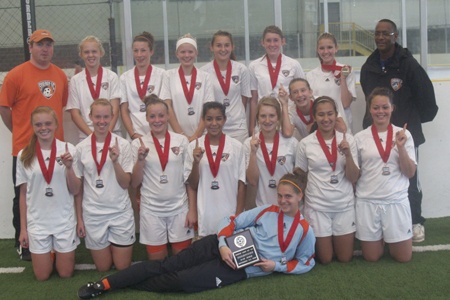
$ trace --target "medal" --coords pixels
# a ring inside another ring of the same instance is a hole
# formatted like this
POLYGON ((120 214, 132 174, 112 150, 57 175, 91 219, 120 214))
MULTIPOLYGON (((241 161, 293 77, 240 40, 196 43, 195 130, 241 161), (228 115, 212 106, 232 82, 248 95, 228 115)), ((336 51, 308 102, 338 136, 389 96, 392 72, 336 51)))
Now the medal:
POLYGON ((276 180, 272 179, 270 179, 269 182, 268 187, 271 188, 275 188, 277 187, 276 182, 276 180))
POLYGON ((136 88, 137 91, 140 99, 143 101, 147 92, 149 82, 151 77, 152 67, 150 64, 147 68, 146 73, 142 87, 141 86, 140 78, 139 77, 139 71, 137 67, 135 67, 134 72, 134 73, 136 88))
MULTIPOLYGON (((53 139, 52 143, 48 168, 46 167, 44 159, 42 153, 40 145, 39 140, 36 140, 36 144, 35 149, 41 171, 47 184, 50 185, 52 179, 56 158, 56 139, 53 139)), ((47 187, 45 191, 45 196, 49 197, 53 196, 53 192, 51 187, 47 187)))
POLYGON ((311 120, 307 121, 303 113, 297 108, 296 109, 297 114, 303 123, 306 125, 312 124, 314 120, 312 116, 313 116, 313 110, 312 112, 313 103, 311 100, 310 105, 310 111, 309 113, 310 119, 311 120))
POLYGON ((295 232, 300 222, 300 211, 298 210, 294 217, 294 219, 291 225, 285 240, 284 239, 284 215, 283 211, 280 211, 278 217, 278 241, 280 249, 282 253, 282 257, 280 262, 283 264, 287 264, 287 259, 285 253, 288 247, 291 242, 295 232))
POLYGON ((85 68, 86 78, 91 95, 94 100, 96 100, 99 98, 100 94, 101 83, 102 81, 103 70, 102 66, 99 66, 97 76, 96 85, 94 90, 94 88, 91 76, 89 71, 88 68, 85 68))
POLYGON ((100 179, 100 174, 103 167, 106 162, 107 155, 108 153, 112 135, 108 132, 102 149, 100 163, 98 163, 97 158, 96 137, 95 133, 92 133, 91 138, 91 153, 97 169, 97 173, 99 177, 96 181, 96 183, 95 187, 98 188, 103 188, 104 186, 102 179, 100 179))
MULTIPOLYGON (((184 72, 181 66, 178 68, 179 77, 183 90, 184 94, 188 104, 191 105, 193 99, 195 88, 196 83, 197 71, 195 67, 193 67, 192 72, 190 85, 188 90, 184 72)), ((188 108, 188 115, 192 115, 195 113, 192 107, 188 108)))
MULTIPOLYGON (((336 63, 336 61, 335 59, 331 65, 329 65, 321 64, 321 68, 326 71, 332 72, 334 77, 339 80, 341 76, 341 72, 345 74, 345 73, 342 66, 338 66, 336 63), (337 73, 336 75, 336 71, 341 71, 340 72, 337 73)), ((348 67, 347 70, 347 76, 349 72, 349 71, 348 67)), ((335 82, 337 83, 336 79, 335 82)))
MULTIPOLYGON (((333 172, 335 171, 336 167, 337 158, 337 154, 338 150, 337 149, 336 132, 334 130, 334 136, 331 145, 331 154, 330 152, 320 131, 321 130, 317 130, 316 132, 316 136, 322 149, 333 172)), ((330 183, 334 184, 338 183, 338 179, 337 175, 333 174, 334 175, 331 175, 330 183)))
POLYGON ((230 104, 230 100, 227 98, 226 97, 223 101, 223 105, 226 107, 228 107, 230 104))
MULTIPOLYGON (((204 143, 205 145, 205 150, 209 165, 211 173, 213 177, 216 178, 220 167, 220 163, 222 158, 223 151, 225 143, 225 135, 223 132, 219 140, 219 144, 216 157, 214 159, 212 154, 210 142, 208 133, 205 137, 204 143)), ((214 190, 219 189, 219 185, 217 180, 215 179, 213 180, 210 188, 214 190)))
POLYGON ((168 162, 170 146, 170 135, 168 131, 166 131, 165 135, 164 148, 164 152, 162 151, 162 147, 158 139, 154 136, 153 132, 151 132, 152 137, 158 156, 163 173, 160 177, 160 183, 164 184, 168 182, 168 180, 167 176, 164 172, 168 162))
MULTIPOLYGON (((280 71, 282 60, 282 56, 283 55, 279 54, 276 65, 275 70, 273 67, 268 56, 266 55, 267 62, 268 68, 269 73, 271 82, 272 90, 276 87, 277 83, 278 76, 280 71)), ((274 97, 276 97, 276 93, 272 92, 271 96, 274 97)))
POLYGON ((211 184, 211 188, 212 190, 216 190, 219 189, 219 185, 217 180, 213 180, 211 184))
POLYGON ((146 110, 146 106, 143 102, 140 106, 140 112, 145 112, 146 110))
POLYGON ((164 174, 160 176, 160 183, 164 184, 168 182, 167 175, 164 174))
POLYGON ((386 175, 384 176, 390 175, 390 171, 388 166, 386 166, 387 162, 389 158, 392 147, 393 131, 393 129, 392 124, 389 124, 387 131, 387 132, 386 146, 384 150, 378 134, 378 132, 374 125, 372 125, 371 129, 373 138, 376 145, 381 158, 385 165, 382 169, 382 175, 386 175))
MULTIPOLYGON (((269 155, 265 141, 264 136, 261 131, 259 136, 261 143, 260 145, 261 149, 264 159, 265 163, 270 175, 273 177, 275 173, 277 159, 279 143, 279 134, 278 130, 275 134, 273 144, 272 155, 270 159, 269 160, 269 155)), ((274 188, 276 187, 276 183, 274 179, 270 179, 272 180, 269 180, 269 187, 274 188)))
POLYGON ((195 113, 194 109, 192 108, 194 107, 188 107, 188 115, 194 115, 195 113))
MULTIPOLYGON (((225 82, 220 71, 220 69, 215 59, 213 63, 213 64, 218 81, 225 96, 227 96, 229 91, 231 79, 232 68, 231 61, 228 61, 226 73, 225 78, 225 82)), ((229 106, 229 99, 225 99, 223 103, 224 106, 229 106)))
POLYGON ((331 175, 330 183, 332 184, 336 184, 338 183, 338 179, 337 175, 331 175))
POLYGON ((98 188, 102 188, 104 187, 102 179, 100 179, 100 178, 96 180, 96 184, 95 187, 98 188))
POLYGON ((54 196, 53 195, 53 192, 51 187, 47 187, 45 191, 45 196, 50 197, 54 196))

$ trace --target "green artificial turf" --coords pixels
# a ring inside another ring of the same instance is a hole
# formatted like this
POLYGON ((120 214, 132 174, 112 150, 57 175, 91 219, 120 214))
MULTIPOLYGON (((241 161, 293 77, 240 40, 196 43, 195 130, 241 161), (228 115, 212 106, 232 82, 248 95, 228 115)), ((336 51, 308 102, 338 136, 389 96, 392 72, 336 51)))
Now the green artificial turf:
MULTIPOLYGON (((193 294, 183 294, 179 293, 161 294, 136 291, 129 289, 107 293, 98 299, 254 299, 416 299, 448 299, 450 295, 450 250, 438 251, 414 252, 412 262, 404 264, 393 261, 387 253, 379 262, 373 263, 366 262, 359 256, 354 257, 353 261, 346 264, 334 262, 326 266, 318 264, 311 272, 301 275, 274 274, 269 276, 247 280, 224 288, 193 294)), ((12 240, 0 240, 0 268, 9 267, 25 267, 24 272, 17 274, 0 274, 0 299, 76 299, 76 292, 79 287, 89 281, 97 280, 103 276, 115 272, 102 273, 95 271, 76 271, 73 277, 69 279, 60 279, 55 273, 47 282, 38 282, 34 277, 30 262, 21 262, 14 250, 12 240)), ((426 241, 413 246, 437 245, 450 244, 450 217, 445 218, 429 219, 426 223, 426 241)), ((89 253, 81 244, 76 253, 77 263, 92 263, 89 253)), ((142 260, 146 258, 145 247, 136 243, 134 256, 135 260, 142 260)))

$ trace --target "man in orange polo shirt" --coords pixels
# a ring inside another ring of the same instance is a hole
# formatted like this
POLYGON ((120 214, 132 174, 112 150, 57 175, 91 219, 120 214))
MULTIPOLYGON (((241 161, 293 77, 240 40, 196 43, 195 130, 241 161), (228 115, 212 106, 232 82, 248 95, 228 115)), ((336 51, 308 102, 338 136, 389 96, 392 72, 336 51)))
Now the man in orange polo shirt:
MULTIPOLYGON (((0 94, 0 114, 5 125, 12 133, 13 177, 14 186, 16 181, 16 165, 18 152, 26 146, 32 134, 32 128, 30 124, 30 119, 31 113, 37 106, 48 106, 53 108, 57 115, 58 121, 60 125, 56 133, 56 138, 63 140, 63 107, 66 105, 68 96, 68 82, 67 77, 61 69, 51 63, 54 49, 54 39, 51 33, 47 30, 40 30, 34 31, 29 40, 29 49, 31 56, 30 60, 21 64, 10 71, 6 76, 3 83, 0 94)), ((15 242, 22 260, 31 260, 31 256, 28 249, 21 249, 18 240, 20 232, 19 188, 15 186, 15 196, 13 202, 13 224, 15 231, 15 242)))

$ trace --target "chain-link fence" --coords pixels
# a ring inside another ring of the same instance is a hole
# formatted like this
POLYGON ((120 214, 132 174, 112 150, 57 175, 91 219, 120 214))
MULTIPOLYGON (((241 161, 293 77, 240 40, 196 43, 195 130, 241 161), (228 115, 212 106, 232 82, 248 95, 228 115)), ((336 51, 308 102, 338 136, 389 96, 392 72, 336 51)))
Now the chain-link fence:
MULTIPOLYGON (((66 70, 69 76, 71 75, 71 70, 74 66, 74 63, 81 60, 78 54, 78 45, 81 40, 88 35, 96 35, 103 43, 106 53, 102 60, 102 66, 111 66, 110 25, 110 21, 112 9, 118 3, 106 0, 80 0, 76 1, 70 0, 40 0, 35 2, 36 22, 36 29, 47 29, 51 31, 55 40, 53 63, 66 70)), ((23 43, 22 22, 20 1, 16 0, 0 0, 0 17, 2 29, 0 31, 0 83, 2 83, 5 75, 12 68, 24 62, 25 58, 23 43)), ((115 53, 115 57, 121 57, 121 53, 115 53)), ((122 51, 119 47, 118 52, 122 51)))

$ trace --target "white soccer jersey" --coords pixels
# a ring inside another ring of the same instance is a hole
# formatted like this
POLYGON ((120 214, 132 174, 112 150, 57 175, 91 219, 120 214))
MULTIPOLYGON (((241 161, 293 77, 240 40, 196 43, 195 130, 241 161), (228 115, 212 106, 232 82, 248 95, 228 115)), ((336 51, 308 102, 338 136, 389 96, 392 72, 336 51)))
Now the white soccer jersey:
MULTIPOLYGON (((401 173, 399 166, 399 158, 397 145, 393 147, 386 165, 382 160, 372 135, 370 125, 368 128, 356 134, 355 139, 357 145, 358 155, 358 160, 361 170, 361 174, 356 186, 356 195, 358 199, 367 200, 399 201, 408 196, 409 179, 401 173), (390 175, 381 175, 385 166, 389 168, 390 175)), ((407 141, 405 145, 409 158, 416 162, 415 152, 413 140, 409 131, 406 131, 407 141)), ((384 149, 386 144, 387 131, 378 134, 384 149)), ((393 125, 393 140, 395 140, 396 131, 402 130, 402 128, 393 125)))
POLYGON ((249 68, 251 76, 251 90, 254 90, 258 92, 258 98, 260 99, 265 96, 270 96, 271 94, 278 95, 278 91, 281 83, 287 91, 288 87, 292 79, 297 78, 305 78, 304 72, 299 62, 283 54, 282 53, 282 58, 280 71, 278 77, 276 86, 272 89, 272 86, 269 74, 266 55, 259 58, 250 63, 249 68))
MULTIPOLYGON (((179 123, 184 133, 188 136, 192 136, 197 129, 201 118, 203 105, 205 102, 214 101, 214 94, 210 76, 207 72, 197 69, 197 75, 195 88, 193 98, 191 104, 189 105, 185 96, 180 80, 178 72, 178 68, 166 71, 164 77, 162 89, 161 88, 160 98, 164 100, 168 99, 172 100, 173 109, 179 123), (194 114, 188 115, 189 108, 193 110, 194 114)), ((186 80, 189 89, 191 76, 186 76, 186 80)))
MULTIPOLYGON (((74 206, 74 198, 68 189, 66 179, 66 168, 59 157, 66 152, 66 143, 56 139, 56 161, 54 167, 54 172, 49 186, 43 177, 37 157, 34 160, 29 168, 24 168, 23 164, 20 158, 23 150, 19 152, 17 158, 16 186, 26 183, 27 185, 26 197, 27 211, 27 232, 37 234, 49 235, 63 232, 76 226, 76 220, 74 206), (45 195, 47 186, 52 189, 53 196, 49 197, 45 195)), ((41 150, 47 169, 49 164, 50 150, 41 150)), ((75 147, 71 144, 67 144, 70 153, 75 155, 75 147)), ((73 165, 77 164, 74 156, 73 165)))
MULTIPOLYGON (((328 212, 340 212, 345 210, 354 206, 354 196, 352 183, 345 177, 345 168, 346 160, 345 155, 338 150, 336 166, 335 171, 333 171, 320 145, 315 132, 300 141, 297 147, 295 162, 295 166, 300 168, 308 173, 307 187, 305 193, 305 201, 306 205, 317 211, 328 212), (338 182, 334 184, 330 182, 332 174, 337 176, 338 182)), ((357 153, 356 144, 352 135, 346 133, 346 139, 349 144, 354 162, 357 164, 357 153)), ((337 146, 342 141, 343 137, 342 133, 336 131, 336 138, 337 146)), ((330 151, 332 140, 325 141, 330 151)))
MULTIPOLYGON (((351 118, 350 121, 347 117, 348 114, 344 108, 342 102, 341 98, 340 79, 335 79, 334 73, 330 72, 323 72, 321 66, 318 67, 310 71, 306 74, 306 78, 310 85, 313 92, 315 98, 322 96, 328 96, 332 98, 336 102, 338 110, 339 116, 343 118, 348 127, 351 133, 352 128, 350 127, 351 123, 351 118)), ((348 89, 353 98, 356 98, 355 79, 354 72, 351 72, 346 78, 348 89)), ((338 66, 343 66, 343 64, 337 63, 338 66)), ((351 110, 350 115, 351 117, 351 110)))
MULTIPOLYGON (((82 117, 84 121, 93 132, 93 125, 91 120, 89 119, 90 107, 94 100, 92 97, 86 78, 85 68, 83 71, 73 76, 70 81, 69 86, 69 95, 66 110, 79 109, 82 117)), ((117 74, 110 70, 103 67, 103 72, 99 98, 109 99, 107 100, 116 99, 120 99, 121 95, 119 86, 119 82, 117 74)), ((120 132, 120 123, 119 119, 115 125, 114 132, 120 132)), ((93 76, 91 79, 94 85, 94 89, 97 80, 97 76, 93 76)), ((86 135, 80 131, 79 136, 80 140, 86 138, 86 135)))
MULTIPOLYGON (((170 148, 168 162, 163 172, 153 139, 150 133, 141 137, 145 145, 150 149, 145 161, 144 174, 141 190, 141 211, 146 211, 154 215, 161 217, 173 216, 186 209, 188 204, 183 169, 188 145, 188 141, 185 136, 169 131, 170 137, 170 148), (161 183, 161 175, 167 175, 167 183, 161 183)), ((133 163, 137 161, 138 150, 141 142, 137 139, 132 142, 133 163)), ((164 146, 165 138, 158 141, 163 148, 164 146)))
MULTIPOLYGON (((217 233, 217 227, 219 222, 225 217, 236 214, 237 196, 239 181, 246 182, 244 153, 242 144, 236 139, 226 136, 223 152, 218 174, 215 179, 211 172, 206 153, 204 153, 199 165, 199 171, 200 175, 197 196, 198 222, 198 231, 200 236, 205 236, 211 234, 217 233), (219 189, 210 189, 214 180, 218 182, 219 189)), ((192 141, 188 147, 188 154, 185 165, 185 179, 187 180, 192 170, 193 158, 193 150, 197 141, 192 141)), ((211 145, 211 150, 214 160, 219 146, 211 145)), ((199 146, 204 149, 205 136, 198 139, 199 146)))
MULTIPOLYGON (((293 124, 297 130, 299 134, 300 140, 304 138, 309 135, 308 127, 307 126, 300 118, 297 113, 296 107, 295 105, 291 105, 288 109, 289 109, 289 116, 291 124, 293 124)), ((305 119, 308 121, 314 118, 312 115, 305 115, 305 119)))
MULTIPOLYGON (((248 134, 247 121, 245 108, 242 102, 242 96, 251 98, 250 83, 250 75, 248 69, 241 63, 231 60, 232 70, 230 86, 229 92, 226 97, 219 82, 215 71, 213 62, 211 62, 202 67, 201 69, 209 73, 214 89, 214 98, 216 102, 225 103, 229 103, 229 106, 226 106, 226 115, 227 119, 222 131, 235 139, 241 136, 240 132, 242 131, 248 134), (224 101, 226 99, 229 101, 224 101)), ((223 81, 226 77, 226 71, 222 71, 223 81)))
MULTIPOLYGON (((118 183, 114 169, 113 163, 110 158, 108 152, 106 160, 99 176, 97 169, 92 153, 91 144, 91 134, 77 145, 76 150, 77 164, 75 169, 77 177, 83 177, 83 199, 82 203, 84 216, 94 216, 103 215, 109 219, 108 215, 121 213, 125 210, 131 209, 131 203, 127 189, 123 189, 118 183), (96 188, 96 182, 100 178, 104 186, 103 188, 96 188)), ((113 133, 110 145, 111 148, 115 143, 117 137, 120 153, 118 160, 124 171, 131 174, 133 166, 130 145, 127 140, 113 133)), ((96 142, 96 159, 100 164, 104 143, 96 142)))
MULTIPOLYGON (((267 204, 277 204, 277 188, 273 188, 269 187, 269 181, 273 179, 278 187, 278 180, 285 174, 293 171, 295 159, 295 154, 296 146, 298 141, 294 138, 286 138, 280 133, 276 167, 273 178, 270 174, 268 170, 262 153, 261 146, 259 146, 256 155, 259 172, 259 178, 256 199, 256 205, 259 206, 267 204)), ((251 152, 250 142, 252 137, 249 137, 244 143, 245 154, 246 158, 246 169, 248 168, 250 160, 250 150, 251 152)), ((269 158, 271 159, 273 144, 271 143, 265 143, 269 154, 269 158)))
MULTIPOLYGON (((136 68, 132 69, 127 71, 120 76, 120 85, 121 95, 120 104, 127 102, 130 116, 133 126, 135 132, 141 135, 146 135, 151 131, 147 120, 146 119, 146 112, 140 111, 142 102, 137 91, 134 73, 136 68)), ((162 85, 163 77, 166 70, 153 66, 147 89, 146 96, 152 94, 159 96, 162 85)), ((145 76, 139 76, 141 85, 142 87, 145 77, 145 76)))

